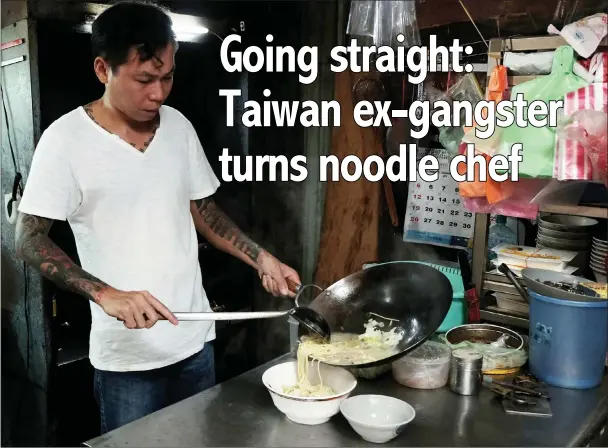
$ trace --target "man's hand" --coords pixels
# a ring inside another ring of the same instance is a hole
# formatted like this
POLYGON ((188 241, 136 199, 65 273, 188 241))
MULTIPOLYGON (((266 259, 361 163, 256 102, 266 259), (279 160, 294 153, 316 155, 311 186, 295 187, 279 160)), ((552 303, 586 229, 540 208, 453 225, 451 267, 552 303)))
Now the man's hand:
POLYGON ((107 287, 99 292, 95 298, 95 302, 103 309, 105 313, 122 321, 126 328, 133 329, 151 328, 162 316, 175 325, 177 325, 178 321, 171 311, 166 308, 161 302, 146 291, 121 291, 111 287, 107 287))
POLYGON ((302 283, 296 271, 290 267, 282 263, 277 259, 266 251, 262 251, 258 257, 258 273, 265 289, 274 296, 282 296, 295 297, 294 293, 290 291, 286 281, 286 277, 298 284, 302 283))
POLYGON ((282 263, 266 251, 240 230, 236 225, 215 203, 212 198, 207 198, 197 201, 191 201, 191 211, 196 229, 215 247, 238 258, 256 269, 265 289, 275 296, 282 296, 295 297, 294 293, 289 290, 286 280, 287 278, 298 284, 302 283, 296 271, 282 263))

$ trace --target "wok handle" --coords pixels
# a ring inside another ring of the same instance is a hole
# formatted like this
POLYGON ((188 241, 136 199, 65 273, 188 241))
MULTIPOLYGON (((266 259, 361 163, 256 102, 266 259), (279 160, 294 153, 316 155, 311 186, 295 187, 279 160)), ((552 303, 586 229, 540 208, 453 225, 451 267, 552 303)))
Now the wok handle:
POLYGON ((527 292, 523 288, 517 279, 514 274, 506 264, 503 263, 498 266, 498 270, 502 273, 506 275, 510 281, 515 287, 519 293, 524 299, 529 304, 529 298, 527 292))
POLYGON ((290 291, 296 294, 299 292, 302 287, 303 286, 294 281, 289 278, 286 277, 285 280, 287 284, 290 291))
POLYGON ((309 287, 314 287, 321 291, 323 291, 324 290, 320 287, 316 285, 312 284, 303 285, 299 284, 288 278, 285 278, 287 284, 291 292, 295 293, 296 295, 294 299, 296 307, 300 306, 298 302, 299 297, 304 290, 309 287))

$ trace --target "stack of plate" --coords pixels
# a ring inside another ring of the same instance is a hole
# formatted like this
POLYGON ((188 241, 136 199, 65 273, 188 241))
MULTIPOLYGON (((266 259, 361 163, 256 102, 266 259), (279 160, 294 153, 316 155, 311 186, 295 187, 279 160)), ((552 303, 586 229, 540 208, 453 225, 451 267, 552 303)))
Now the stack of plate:
POLYGON ((591 250, 592 232, 598 221, 590 218, 576 216, 562 215, 550 215, 539 217, 539 225, 537 239, 537 247, 581 252, 591 250))
POLYGON ((608 245, 608 241, 593 237, 592 244, 592 248, 590 260, 590 266, 595 275, 597 282, 604 283, 607 281, 607 269, 608 245))

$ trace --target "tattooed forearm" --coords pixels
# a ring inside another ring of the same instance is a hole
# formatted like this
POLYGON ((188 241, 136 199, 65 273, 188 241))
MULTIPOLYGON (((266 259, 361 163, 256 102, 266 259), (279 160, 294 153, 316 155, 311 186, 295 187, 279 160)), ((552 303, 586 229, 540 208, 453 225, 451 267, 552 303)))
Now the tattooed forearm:
POLYGON ((252 261, 256 262, 260 253, 263 251, 263 248, 253 241, 239 229, 237 225, 218 207, 212 199, 208 198, 202 200, 196 201, 197 212, 203 219, 204 224, 206 228, 219 237, 228 242, 236 249, 249 257, 252 261))
POLYGON ((96 297, 101 290, 107 286, 104 282, 89 274, 77 265, 47 236, 53 221, 48 219, 21 213, 18 219, 16 230, 16 248, 18 257, 33 267, 38 269, 44 276, 60 286, 84 296, 90 300, 95 301, 96 297))

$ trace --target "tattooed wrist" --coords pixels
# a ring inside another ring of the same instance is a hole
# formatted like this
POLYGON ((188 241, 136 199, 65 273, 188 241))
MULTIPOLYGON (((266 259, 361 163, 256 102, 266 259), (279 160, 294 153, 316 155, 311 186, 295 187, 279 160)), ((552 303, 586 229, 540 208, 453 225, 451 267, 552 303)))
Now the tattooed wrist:
POLYGON ((18 257, 39 270, 44 277, 69 290, 82 295, 94 302, 101 290, 108 286, 105 283, 85 271, 77 265, 47 236, 53 220, 25 214, 20 214, 16 232, 16 245, 18 257))
POLYGON ((207 227, 216 235, 229 242, 238 250, 245 254, 253 261, 257 263, 259 256, 264 250, 260 245, 256 243, 249 237, 239 229, 237 225, 218 207, 212 199, 208 198, 197 201, 197 209, 207 227))
POLYGON ((96 303, 96 304, 101 305, 101 302, 103 293, 110 289, 110 287, 106 285, 107 286, 104 286, 95 293, 92 300, 96 303))

